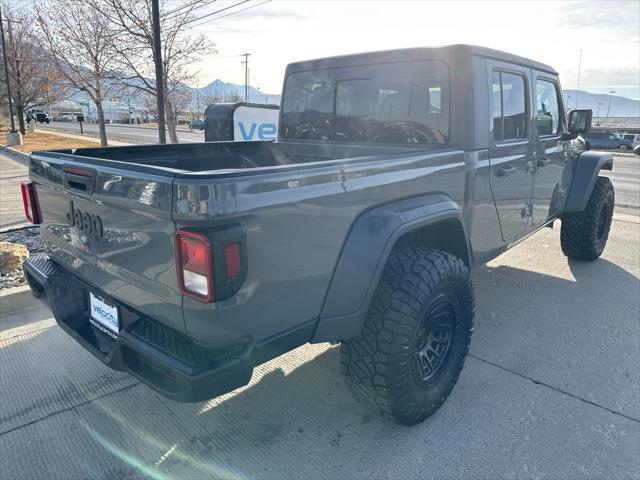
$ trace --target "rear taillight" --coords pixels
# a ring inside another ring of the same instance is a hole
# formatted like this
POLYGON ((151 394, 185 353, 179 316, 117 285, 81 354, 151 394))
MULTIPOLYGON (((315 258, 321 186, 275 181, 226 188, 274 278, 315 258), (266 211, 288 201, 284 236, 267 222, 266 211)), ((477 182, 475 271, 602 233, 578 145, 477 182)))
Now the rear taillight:
POLYGON ((35 189, 35 184, 30 181, 24 181, 20 184, 25 216, 28 221, 33 224, 40 224, 41 220, 35 189))
POLYGON ((209 240, 206 236, 196 233, 183 230, 176 231, 176 257, 178 281, 183 294, 198 300, 205 302, 210 302, 214 300, 213 275, 213 267, 211 255, 211 248, 209 240))

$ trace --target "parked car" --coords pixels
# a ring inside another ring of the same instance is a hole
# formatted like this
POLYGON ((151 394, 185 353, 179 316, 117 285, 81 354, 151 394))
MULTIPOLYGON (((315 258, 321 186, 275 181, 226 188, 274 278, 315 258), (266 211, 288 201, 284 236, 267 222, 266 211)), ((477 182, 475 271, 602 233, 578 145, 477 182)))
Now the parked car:
POLYGON ((621 138, 617 134, 610 132, 590 132, 585 135, 585 139, 591 148, 598 149, 613 150, 617 149, 625 151, 633 149, 633 144, 631 141, 621 138))
POLYGON ((45 123, 49 124, 49 119, 48 115, 44 111, 38 110, 29 110, 31 111, 27 112, 26 117, 27 123, 34 121, 42 124, 45 123))
POLYGON ((640 143, 640 134, 626 134, 626 133, 619 136, 623 139, 629 141, 634 145, 640 143))
POLYGON ((255 366, 308 342, 341 342, 342 370, 355 395, 406 426, 421 422, 441 406, 455 385, 469 349, 475 309, 470 270, 489 261, 534 232, 561 220, 560 245, 567 258, 589 261, 597 259, 606 247, 614 206, 614 186, 599 170, 613 168, 612 154, 584 150, 576 138, 590 129, 592 110, 574 110, 566 117, 558 76, 553 67, 514 55, 480 47, 458 45, 350 55, 295 63, 287 66, 277 141, 147 145, 34 152, 30 158, 30 180, 22 185, 27 218, 40 226, 45 253, 31 255, 23 267, 33 294, 49 304, 60 327, 110 368, 126 371, 166 397, 181 401, 203 401, 248 384, 255 366))
POLYGON ((190 124, 190 128, 196 130, 204 130, 205 124, 204 120, 193 120, 190 124))

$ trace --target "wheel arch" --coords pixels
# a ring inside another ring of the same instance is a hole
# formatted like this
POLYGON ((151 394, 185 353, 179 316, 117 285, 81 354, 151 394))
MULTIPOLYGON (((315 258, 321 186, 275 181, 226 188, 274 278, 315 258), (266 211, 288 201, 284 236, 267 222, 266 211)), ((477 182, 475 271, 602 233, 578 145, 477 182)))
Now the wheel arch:
POLYGON ((441 194, 433 194, 398 201, 369 210, 356 219, 343 246, 326 295, 312 342, 336 341, 354 337, 360 333, 371 301, 389 256, 394 247, 405 240, 410 240, 421 246, 444 251, 460 257, 468 267, 472 264, 472 255, 465 230, 461 207, 450 198, 441 194))
POLYGON ((573 177, 566 202, 564 208, 564 213, 569 213, 580 212, 585 209, 594 186, 600 170, 612 170, 613 166, 613 157, 610 153, 591 151, 586 151, 577 156, 573 177))

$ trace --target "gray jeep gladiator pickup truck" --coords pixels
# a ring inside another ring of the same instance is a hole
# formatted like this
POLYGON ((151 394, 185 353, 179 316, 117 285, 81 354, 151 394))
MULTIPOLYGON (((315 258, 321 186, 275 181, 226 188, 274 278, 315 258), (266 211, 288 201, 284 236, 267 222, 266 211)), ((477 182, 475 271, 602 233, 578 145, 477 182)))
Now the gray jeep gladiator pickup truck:
POLYGON ((577 137, 590 129, 591 110, 574 110, 566 114, 557 73, 547 65, 499 51, 460 45, 360 54, 300 62, 287 66, 277 142, 148 145, 35 152, 30 157, 30 181, 22 185, 26 215, 39 225, 47 253, 30 257, 23 268, 34 295, 48 303, 60 327, 111 368, 127 371, 164 396, 181 401, 203 401, 248 384, 255 366, 308 342, 341 342, 342 370, 355 396, 405 425, 417 424, 436 411, 453 389, 469 348, 474 314, 474 296, 468 270, 490 260, 538 230, 561 219, 561 248, 570 259, 593 260, 600 256, 607 240, 614 206, 614 188, 598 170, 612 168, 612 156, 585 150, 577 137))

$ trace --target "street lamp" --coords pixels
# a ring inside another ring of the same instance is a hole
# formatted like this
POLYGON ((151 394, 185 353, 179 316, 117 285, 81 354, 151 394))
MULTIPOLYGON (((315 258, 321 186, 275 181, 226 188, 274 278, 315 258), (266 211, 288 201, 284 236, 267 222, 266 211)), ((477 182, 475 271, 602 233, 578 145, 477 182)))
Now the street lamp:
POLYGON ((610 109, 613 96, 613 95, 617 92, 612 90, 612 91, 609 92, 610 97, 609 100, 608 108, 607 113, 607 118, 609 118, 610 109))
POLYGON ((599 114, 600 108, 603 103, 604 102, 597 102, 597 106, 598 105, 596 117, 599 117, 599 114))

